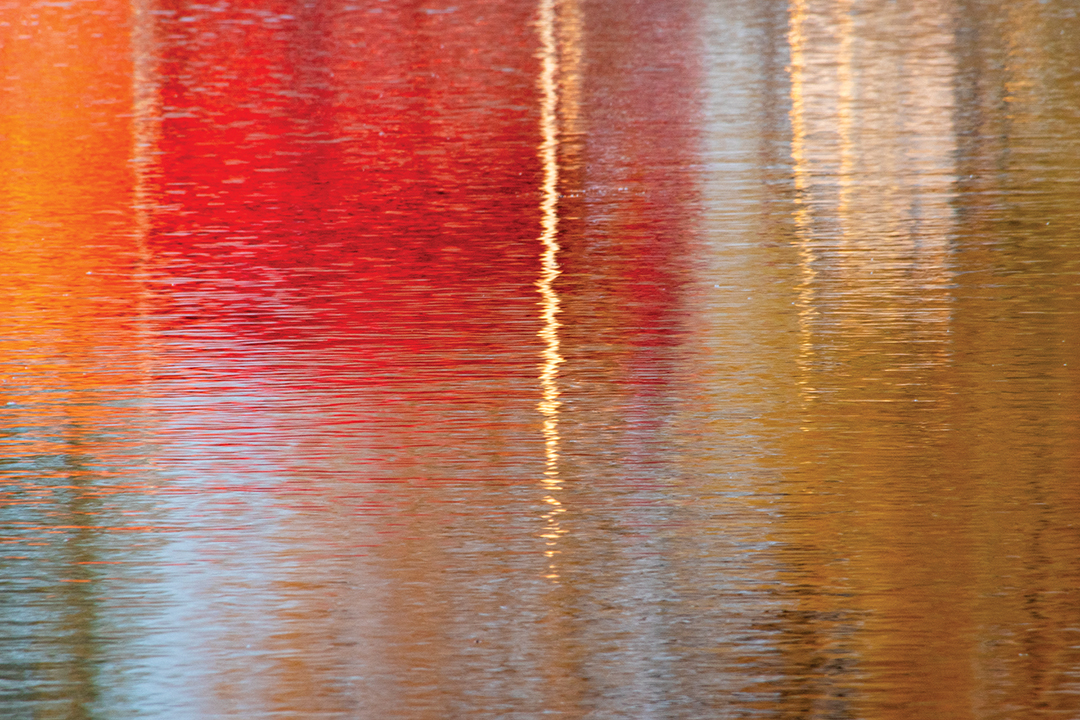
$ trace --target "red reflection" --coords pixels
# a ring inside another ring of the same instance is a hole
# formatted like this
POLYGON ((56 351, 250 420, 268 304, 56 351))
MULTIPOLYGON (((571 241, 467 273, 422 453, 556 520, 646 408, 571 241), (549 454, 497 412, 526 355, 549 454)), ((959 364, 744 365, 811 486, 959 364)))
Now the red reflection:
POLYGON ((523 356, 537 353, 536 326, 507 321, 535 314, 539 173, 536 155, 535 43, 529 4, 457 3, 453 8, 410 4, 327 2, 315 8, 294 2, 248 2, 217 6, 167 3, 154 13, 154 83, 161 117, 145 178, 150 198, 151 245, 175 312, 225 324, 230 332, 338 347, 353 340, 447 354, 469 345, 521 346, 523 356))

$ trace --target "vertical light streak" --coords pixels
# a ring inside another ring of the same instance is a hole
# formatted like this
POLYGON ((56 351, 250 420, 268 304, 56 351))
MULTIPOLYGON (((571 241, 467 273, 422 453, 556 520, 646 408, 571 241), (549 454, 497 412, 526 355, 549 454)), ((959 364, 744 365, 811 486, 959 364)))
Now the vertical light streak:
MULTIPOLYGON (((149 274, 151 253, 147 243, 152 227, 150 209, 153 204, 153 167, 156 163, 161 129, 161 107, 160 84, 157 69, 157 34, 155 26, 155 0, 133 0, 131 4, 132 14, 131 50, 132 54, 132 90, 133 108, 131 157, 134 175, 133 204, 135 219, 135 241, 139 260, 136 272, 138 317, 137 327, 141 341, 148 347, 152 335, 148 319, 152 313, 149 274)), ((148 378, 153 370, 149 353, 143 353, 142 369, 148 378)))
POLYGON ((807 0, 793 0, 790 10, 788 41, 790 50, 791 113, 793 174, 796 195, 794 219, 799 247, 801 278, 798 285, 799 351, 797 362, 800 372, 798 382, 804 402, 812 399, 816 390, 809 384, 811 367, 814 353, 812 323, 816 311, 814 305, 814 282, 815 278, 811 207, 811 171, 807 154, 807 123, 805 102, 806 64, 805 48, 806 42, 805 26, 808 13, 807 0))
POLYGON ((558 89, 559 61, 556 34, 556 12, 554 0, 541 0, 539 6, 539 22, 541 72, 539 80, 541 99, 539 156, 543 171, 541 189, 541 273, 536 285, 539 289, 542 327, 538 334, 544 341, 539 378, 542 396, 537 408, 543 417, 543 432, 545 444, 545 468, 543 484, 547 493, 543 501, 550 506, 544 516, 546 526, 543 536, 547 547, 545 555, 549 562, 547 577, 554 580, 558 575, 553 559, 558 552, 555 547, 559 537, 566 532, 559 525, 558 518, 565 510, 556 495, 561 488, 559 477, 559 460, 560 440, 558 428, 560 401, 558 383, 558 367, 564 360, 560 353, 559 322, 560 302, 553 285, 560 273, 558 262, 558 189, 559 177, 558 154, 558 89))
POLYGON ((131 35, 133 76, 133 136, 132 159, 135 175, 134 205, 138 225, 140 254, 145 256, 145 239, 150 226, 149 208, 152 201, 151 168, 155 160, 160 131, 161 104, 155 54, 156 40, 152 0, 132 0, 133 26, 131 35))
POLYGON ((845 243, 851 239, 852 229, 849 222, 852 215, 852 200, 855 190, 856 151, 854 133, 854 104, 855 90, 854 57, 854 37, 855 29, 852 15, 853 9, 849 0, 839 3, 840 18, 838 29, 840 36, 838 75, 840 90, 838 100, 838 128, 840 144, 840 157, 838 211, 842 231, 840 240, 845 243))

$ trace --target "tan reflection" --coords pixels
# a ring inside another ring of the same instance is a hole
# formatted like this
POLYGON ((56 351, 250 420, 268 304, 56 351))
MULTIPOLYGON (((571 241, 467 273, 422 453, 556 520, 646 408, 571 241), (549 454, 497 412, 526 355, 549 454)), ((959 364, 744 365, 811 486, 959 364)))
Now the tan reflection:
POLYGON ((541 139, 539 154, 543 170, 541 190, 541 273, 537 284, 540 294, 542 328, 538 333, 545 342, 539 379, 542 393, 538 408, 543 417, 543 431, 545 442, 545 470, 543 483, 547 493, 544 500, 550 508, 543 515, 547 525, 543 534, 547 547, 545 555, 549 560, 548 577, 554 579, 558 577, 554 558, 559 537, 566 532, 559 526, 559 515, 566 511, 556 496, 561 487, 558 476, 559 448, 558 416, 559 408, 558 367, 563 361, 560 351, 558 314, 560 310, 559 299, 553 285, 560 272, 557 256, 560 248, 557 240, 558 224, 558 84, 559 62, 556 34, 556 13, 554 0, 541 0, 539 11, 539 31, 541 43, 541 72, 539 81, 541 92, 541 139))
POLYGON ((948 52, 947 11, 934 3, 903 9, 884 3, 868 3, 856 14, 850 2, 830 3, 792 0, 789 13, 792 151, 795 206, 793 213, 800 267, 796 304, 799 320, 799 384, 804 404, 819 396, 826 377, 819 371, 832 337, 871 344, 896 342, 898 331, 921 345, 915 365, 939 365, 946 359, 940 351, 949 320, 947 286, 951 277, 946 256, 947 234, 952 223, 956 144, 952 123, 954 104, 951 81, 955 64, 948 52), (903 40, 880 34, 879 27, 907 27, 903 40), (910 67, 917 64, 922 70, 912 74, 910 67))
MULTIPOLYGON (((855 30, 852 15, 852 6, 850 0, 838 4, 840 11, 838 22, 840 36, 837 63, 837 77, 839 88, 837 108, 837 124, 840 146, 840 170, 838 180, 839 188, 838 209, 842 226, 850 216, 857 185, 856 178, 858 149, 854 135, 856 108, 853 107, 856 92, 853 50, 855 30)), ((851 238, 850 233, 842 232, 840 241, 845 242, 851 238)))

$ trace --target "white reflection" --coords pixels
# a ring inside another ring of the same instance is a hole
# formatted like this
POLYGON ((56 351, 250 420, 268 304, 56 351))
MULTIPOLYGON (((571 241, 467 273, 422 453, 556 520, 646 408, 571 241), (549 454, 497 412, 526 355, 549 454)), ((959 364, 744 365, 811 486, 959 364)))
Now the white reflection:
MULTIPOLYGON (((908 6, 874 0, 854 6, 850 1, 792 0, 789 9, 792 153, 800 275, 796 301, 799 319, 799 383, 804 401, 813 401, 831 379, 822 369, 854 352, 881 359, 880 372, 899 372, 941 363, 949 317, 948 287, 950 280, 947 239, 952 223, 957 143, 953 126, 955 61, 952 55, 947 11, 935 1, 908 6), (848 355, 826 357, 841 342, 848 355), (899 29, 894 33, 879 32, 883 27, 899 29)), ((865 386, 881 389, 889 384, 878 381, 865 386)))

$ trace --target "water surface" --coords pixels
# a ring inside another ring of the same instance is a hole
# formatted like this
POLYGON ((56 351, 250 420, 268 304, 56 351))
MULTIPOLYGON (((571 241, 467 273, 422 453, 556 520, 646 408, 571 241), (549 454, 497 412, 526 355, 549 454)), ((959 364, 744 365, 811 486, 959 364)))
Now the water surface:
POLYGON ((616 2, 610 0, 221 2, 81 0, 0 4, 0 715, 15 718, 608 718, 1071 718, 1080 715, 1080 49, 1080 12, 1067 0, 616 2))

